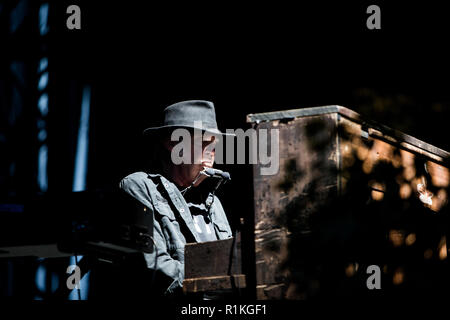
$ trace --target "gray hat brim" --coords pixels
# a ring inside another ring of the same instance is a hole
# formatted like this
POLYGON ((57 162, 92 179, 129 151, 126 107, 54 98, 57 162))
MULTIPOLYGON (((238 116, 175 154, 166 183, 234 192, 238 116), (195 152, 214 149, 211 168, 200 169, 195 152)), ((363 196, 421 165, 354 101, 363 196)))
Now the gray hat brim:
POLYGON ((233 133, 224 133, 217 129, 212 129, 195 127, 191 126, 170 125, 165 125, 163 126, 155 127, 151 127, 147 128, 143 131, 143 135, 146 136, 150 136, 161 132, 162 130, 167 129, 183 128, 192 129, 196 129, 200 130, 216 135, 227 136, 231 136, 235 137, 236 135, 233 133))

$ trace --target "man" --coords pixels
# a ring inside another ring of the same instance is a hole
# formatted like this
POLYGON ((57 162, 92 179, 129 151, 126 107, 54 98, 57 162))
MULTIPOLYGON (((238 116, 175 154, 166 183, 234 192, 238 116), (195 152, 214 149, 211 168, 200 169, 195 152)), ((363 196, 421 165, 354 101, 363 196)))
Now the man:
POLYGON ((191 100, 173 104, 164 110, 164 122, 162 126, 145 129, 144 134, 150 138, 153 157, 152 166, 152 172, 136 172, 124 178, 120 183, 120 188, 146 206, 154 217, 154 233, 153 237, 155 249, 152 253, 144 253, 147 268, 154 272, 153 290, 157 291, 165 295, 172 295, 179 294, 184 277, 184 247, 187 242, 202 242, 230 238, 232 234, 225 212, 218 198, 207 189, 199 185, 208 177, 202 174, 203 169, 213 167, 215 152, 213 147, 217 138, 226 135, 218 130, 213 102, 199 100, 191 100), (175 146, 180 142, 171 140, 172 132, 177 129, 184 129, 191 133, 191 150, 177 150, 176 156, 183 156, 183 152, 190 152, 190 161, 176 165, 173 160, 175 146), (200 131, 205 134, 201 142, 201 152, 195 152, 194 145, 200 141, 194 141, 194 130, 200 131))

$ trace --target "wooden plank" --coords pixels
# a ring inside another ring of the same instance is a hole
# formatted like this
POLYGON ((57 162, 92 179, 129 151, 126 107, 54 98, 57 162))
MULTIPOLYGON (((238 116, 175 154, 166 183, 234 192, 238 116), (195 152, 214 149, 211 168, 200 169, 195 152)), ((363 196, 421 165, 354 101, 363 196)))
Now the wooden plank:
POLYGON ((183 291, 185 294, 189 293, 193 293, 209 291, 226 290, 237 288, 246 288, 246 279, 245 275, 240 274, 240 275, 229 276, 225 276, 205 277, 197 278, 185 279, 183 283, 183 291))
POLYGON ((241 247, 240 240, 238 237, 237 248, 237 258, 235 258, 233 250, 234 238, 221 240, 197 243, 188 243, 185 247, 185 279, 216 276, 224 276, 229 275, 230 271, 233 274, 242 274, 241 259, 241 247))
POLYGON ((271 121, 285 119, 301 117, 314 116, 326 114, 331 113, 335 113, 339 112, 340 106, 334 105, 329 106, 315 107, 310 108, 294 109, 279 111, 263 113, 251 114, 247 115, 247 122, 252 123, 258 123, 264 121, 271 121))
POLYGON ((417 149, 430 153, 443 159, 450 158, 450 153, 423 141, 397 130, 395 130, 385 125, 380 124, 372 120, 364 119, 361 115, 354 111, 345 107, 337 105, 331 105, 329 106, 324 106, 308 108, 294 109, 264 113, 252 114, 247 115, 247 122, 252 123, 258 123, 266 121, 271 121, 287 119, 293 119, 301 117, 307 117, 335 113, 345 117, 354 122, 363 125, 372 129, 373 134, 382 136, 386 139, 390 139, 398 143, 402 142, 405 144, 405 148, 414 147, 417 149))

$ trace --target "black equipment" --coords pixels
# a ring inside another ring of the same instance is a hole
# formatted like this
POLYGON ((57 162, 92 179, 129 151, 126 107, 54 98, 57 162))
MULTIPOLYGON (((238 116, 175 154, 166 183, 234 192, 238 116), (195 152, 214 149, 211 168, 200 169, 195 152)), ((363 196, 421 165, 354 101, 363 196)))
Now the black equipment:
POLYGON ((75 192, 68 194, 49 194, 22 201, 17 201, 0 204, 0 213, 2 221, 0 225, 0 258, 27 256, 46 257, 59 257, 77 254, 93 254, 107 258, 121 257, 138 252, 153 252, 153 217, 150 210, 138 201, 121 190, 117 189, 111 191, 75 192))

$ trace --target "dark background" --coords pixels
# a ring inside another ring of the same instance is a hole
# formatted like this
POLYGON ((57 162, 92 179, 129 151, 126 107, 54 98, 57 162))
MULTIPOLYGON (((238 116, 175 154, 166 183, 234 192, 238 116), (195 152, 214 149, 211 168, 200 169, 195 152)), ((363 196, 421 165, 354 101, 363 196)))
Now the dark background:
MULTIPOLYGON (((105 181, 120 178, 135 161, 138 138, 143 128, 161 121, 161 110, 169 104, 186 99, 207 99, 215 102, 220 128, 246 128, 246 115, 252 113, 333 104, 345 105, 371 119, 403 131, 444 149, 450 149, 444 133, 449 100, 447 85, 448 62, 446 57, 444 12, 437 7, 433 8, 416 5, 382 6, 382 30, 369 30, 365 28, 366 5, 317 4, 296 6, 292 4, 242 5, 232 4, 213 6, 203 3, 191 5, 144 6, 140 4, 95 5, 82 2, 82 32, 65 30, 64 5, 60 4, 53 11, 54 36, 50 40, 50 62, 56 99, 65 99, 70 81, 86 82, 92 85, 92 148, 89 171, 89 185, 94 186, 105 181)), ((63 102, 53 101, 54 109, 62 109, 63 102)))
MULTIPOLYGON (((59 1, 50 4, 48 36, 40 37, 36 27, 38 2, 28 2, 27 16, 18 31, 13 34, 7 33, 8 15, 15 2, 8 2, 1 7, 4 50, 2 80, 2 132, 8 131, 6 119, 14 110, 8 103, 8 63, 15 60, 24 60, 29 70, 28 103, 20 112, 15 112, 22 127, 10 136, 14 140, 31 130, 27 125, 33 121, 31 109, 34 104, 34 68, 44 46, 49 58, 49 125, 50 161, 49 188, 70 188, 80 105, 82 86, 92 86, 90 131, 89 188, 116 181, 137 165, 141 130, 162 121, 161 111, 170 104, 184 99, 208 99, 215 103, 220 128, 247 128, 246 115, 251 113, 334 104, 342 105, 361 113, 365 117, 398 129, 444 149, 450 149, 444 132, 449 108, 447 48, 445 44, 448 28, 445 23, 445 11, 440 6, 404 4, 392 5, 381 3, 382 30, 366 29, 366 4, 333 4, 322 2, 297 6, 293 4, 225 4, 213 6, 203 2, 187 5, 173 3, 151 5, 79 1, 74 3, 59 1), (77 3, 81 9, 82 30, 67 30, 66 25, 66 7, 77 3)), ((19 159, 24 150, 16 150, 19 159)))
MULTIPOLYGON (((39 1, 26 1, 25 18, 17 31, 9 33, 9 25, 14 18, 11 13, 20 1, 8 1, 0 5, 1 40, 0 107, 0 155, 1 159, 0 188, 3 197, 23 197, 37 193, 36 178, 36 68, 43 51, 49 60, 48 175, 48 191, 71 191, 82 88, 87 85, 91 86, 91 105, 89 159, 87 187, 93 189, 118 183, 122 177, 142 167, 148 150, 141 138, 141 130, 161 122, 163 109, 174 102, 190 99, 204 99, 214 101, 220 128, 247 128, 246 115, 252 113, 335 104, 343 105, 360 113, 365 117, 402 131, 445 150, 450 150, 446 132, 450 109, 448 49, 446 43, 449 30, 445 8, 434 4, 389 3, 377 2, 381 9, 382 30, 367 30, 366 25, 366 9, 372 2, 356 4, 319 2, 309 3, 262 3, 200 2, 191 3, 157 2, 50 1, 48 35, 41 37, 37 29, 39 1), (20 111, 12 104, 10 63, 14 61, 23 61, 25 65, 23 91, 24 103, 20 111), (67 30, 66 25, 66 7, 75 3, 81 7, 81 30, 67 30)), ((233 181, 222 190, 223 203, 234 225, 241 216, 251 221, 253 207, 251 166, 233 165, 226 168, 232 173, 233 181)))

